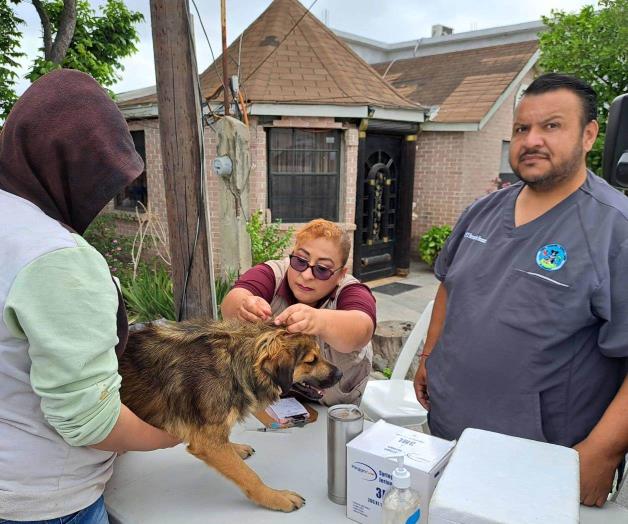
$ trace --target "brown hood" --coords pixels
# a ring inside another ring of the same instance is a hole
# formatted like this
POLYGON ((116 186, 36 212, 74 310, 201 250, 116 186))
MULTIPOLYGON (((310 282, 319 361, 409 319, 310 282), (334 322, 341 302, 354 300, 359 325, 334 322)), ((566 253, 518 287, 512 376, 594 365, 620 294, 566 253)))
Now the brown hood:
MULTIPOLYGON (((89 75, 75 70, 62 69, 46 74, 31 85, 18 100, 8 117, 0 136, 0 189, 15 194, 37 205, 42 211, 68 228, 82 234, 91 222, 113 197, 143 172, 143 161, 136 151, 124 118, 110 97, 89 75)), ((123 300, 118 289, 119 305, 117 314, 118 356, 124 351, 128 334, 128 323, 123 300)))
POLYGON ((118 192, 140 175, 143 169, 143 162, 135 150, 125 119, 107 93, 87 74, 75 70, 61 69, 45 75, 32 84, 18 100, 7 119, 0 137, 0 188, 34 203, 48 215, 81 234, 95 217, 118 192))

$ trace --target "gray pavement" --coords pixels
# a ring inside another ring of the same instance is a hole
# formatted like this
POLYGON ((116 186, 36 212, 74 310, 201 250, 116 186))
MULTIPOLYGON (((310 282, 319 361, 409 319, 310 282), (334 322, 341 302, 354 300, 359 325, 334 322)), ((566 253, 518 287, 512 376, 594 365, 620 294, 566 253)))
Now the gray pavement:
POLYGON ((428 302, 434 298, 439 283, 433 274, 432 269, 422 262, 412 262, 410 273, 406 278, 394 277, 367 283, 372 290, 377 302, 377 317, 379 321, 392 320, 405 320, 416 322, 428 302), (394 282, 420 286, 405 292, 392 296, 377 291, 376 287, 394 282))
MULTIPOLYGON (((438 280, 434 277, 433 272, 425 263, 412 261, 410 273, 406 278, 395 277, 367 283, 372 289, 377 302, 377 317, 379 321, 392 320, 405 320, 416 322, 428 302, 434 298, 439 284, 438 280), (385 294, 377 291, 376 287, 395 282, 420 286, 395 295, 385 294)), ((626 481, 618 497, 617 502, 628 509, 628 481, 626 481)))

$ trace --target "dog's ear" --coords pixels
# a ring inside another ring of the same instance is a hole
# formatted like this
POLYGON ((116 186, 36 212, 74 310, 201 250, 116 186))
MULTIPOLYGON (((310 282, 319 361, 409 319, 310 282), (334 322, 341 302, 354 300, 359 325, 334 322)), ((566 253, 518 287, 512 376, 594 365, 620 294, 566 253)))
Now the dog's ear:
POLYGON ((286 393, 291 389, 296 361, 293 349, 290 344, 285 344, 285 339, 286 333, 282 330, 274 332, 265 338, 261 361, 261 368, 270 378, 273 383, 280 387, 282 394, 286 393))
POLYGON ((294 366, 289 363, 282 363, 276 367, 274 379, 275 383, 281 388, 281 395, 286 394, 291 389, 293 382, 294 366))
POLYGON ((293 381, 293 377, 295 365, 289 355, 279 355, 275 354, 274 356, 270 355, 262 362, 262 368, 276 385, 280 387, 282 395, 283 394, 287 393, 291 388, 293 381))

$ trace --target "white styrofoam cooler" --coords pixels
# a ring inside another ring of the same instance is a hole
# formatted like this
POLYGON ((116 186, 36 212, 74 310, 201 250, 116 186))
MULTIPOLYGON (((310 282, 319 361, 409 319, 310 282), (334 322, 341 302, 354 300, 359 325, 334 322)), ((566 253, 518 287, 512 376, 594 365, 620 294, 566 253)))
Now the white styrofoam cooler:
POLYGON ((430 524, 573 524, 579 522, 579 457, 575 450, 561 446, 475 429, 466 429, 462 434, 430 502, 429 515, 430 524))

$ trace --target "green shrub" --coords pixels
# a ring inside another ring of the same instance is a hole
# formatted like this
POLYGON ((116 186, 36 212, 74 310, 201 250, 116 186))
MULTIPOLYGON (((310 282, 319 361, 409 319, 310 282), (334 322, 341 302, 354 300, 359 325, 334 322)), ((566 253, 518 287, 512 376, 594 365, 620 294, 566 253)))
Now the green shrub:
POLYGON ((251 239, 252 259, 253 266, 254 265, 283 257, 285 249, 290 245, 294 228, 291 228, 285 232, 280 231, 280 222, 267 224, 264 220, 262 211, 256 211, 251 215, 250 219, 247 223, 246 229, 251 239))
MULTIPOLYGON (((170 320, 176 320, 173 286, 171 275, 167 267, 162 264, 156 264, 152 267, 141 262, 135 279, 130 279, 123 287, 123 294, 131 322, 146 322, 162 318, 170 320)), ((231 288, 237 277, 237 271, 229 270, 226 275, 219 277, 215 280, 217 304, 220 318, 220 305, 231 288)))
POLYGON ((388 379, 390 379, 392 375, 392 371, 394 371, 389 367, 387 367, 383 369, 382 374, 388 379))
POLYGON ((445 242, 452 232, 452 228, 447 225, 442 226, 436 226, 432 228, 420 238, 419 245, 419 252, 421 259, 431 266, 433 266, 437 257, 445 243, 445 242))
POLYGON ((103 255, 110 269, 112 275, 117 276, 123 284, 132 279, 133 269, 133 263, 131 254, 132 250, 133 238, 118 234, 116 227, 116 217, 109 215, 98 215, 87 229, 82 237, 103 255))
MULTIPOLYGON (((162 318, 176 320, 173 284, 168 262, 156 257, 140 259, 140 248, 136 254, 138 261, 137 274, 133 276, 133 238, 118 234, 116 227, 117 217, 110 215, 99 215, 84 233, 84 238, 103 255, 109 266, 112 274, 120 279, 123 294, 130 322, 147 322, 162 318)), ((238 276, 236 271, 228 270, 226 274, 215 279, 216 299, 220 315, 220 305, 238 276)), ((155 241, 150 235, 144 235, 141 243, 142 247, 152 246, 155 241)))
POLYGON ((128 312, 130 322, 146 322, 162 318, 170 320, 176 320, 172 279, 167 267, 158 263, 151 267, 145 264, 140 264, 136 276, 127 281, 122 290, 128 312))

